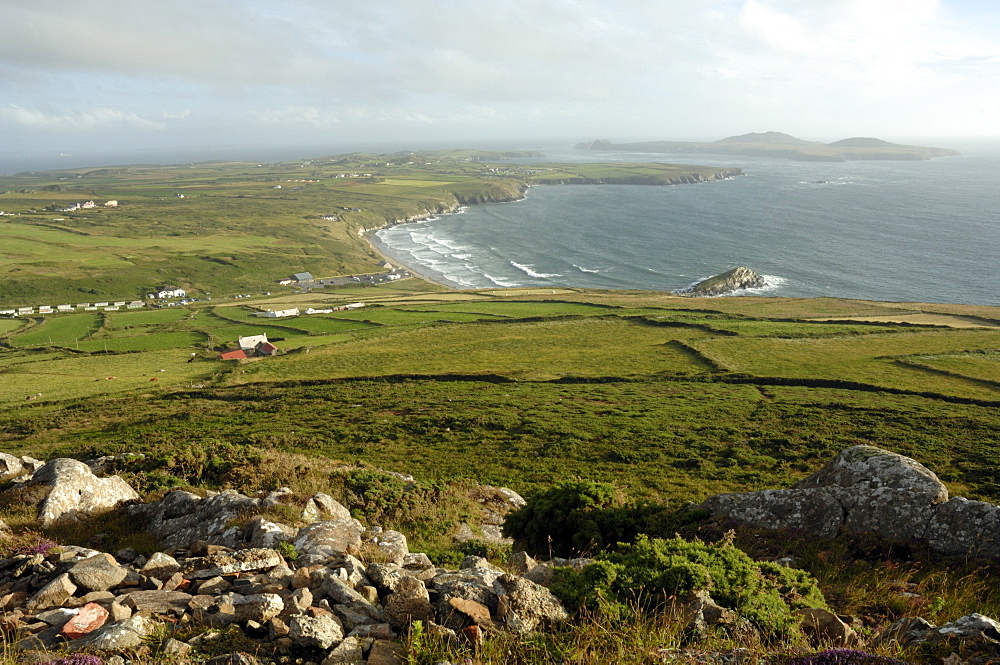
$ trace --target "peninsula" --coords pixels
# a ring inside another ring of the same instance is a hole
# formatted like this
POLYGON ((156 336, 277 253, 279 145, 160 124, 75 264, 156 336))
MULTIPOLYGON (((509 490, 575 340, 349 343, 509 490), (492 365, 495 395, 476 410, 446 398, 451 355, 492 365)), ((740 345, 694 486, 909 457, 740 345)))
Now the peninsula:
POLYGON ((960 155, 957 151, 941 148, 896 144, 875 138, 853 137, 826 144, 804 140, 779 132, 770 131, 761 133, 751 133, 729 137, 712 142, 653 141, 617 144, 607 140, 598 140, 576 144, 575 149, 584 150, 608 150, 634 152, 671 153, 720 154, 783 158, 800 161, 826 161, 839 162, 855 160, 924 160, 933 158, 960 155))

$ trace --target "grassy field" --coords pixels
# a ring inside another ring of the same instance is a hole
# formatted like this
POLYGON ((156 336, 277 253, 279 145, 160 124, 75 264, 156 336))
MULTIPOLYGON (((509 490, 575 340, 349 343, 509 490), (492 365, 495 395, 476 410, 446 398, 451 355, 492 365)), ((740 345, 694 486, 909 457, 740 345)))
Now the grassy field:
MULTIPOLYGON (((364 309, 288 319, 257 319, 253 313, 271 303, 195 304, 170 310, 64 315, 10 336, 1 371, 10 378, 1 392, 5 448, 35 454, 95 454, 134 449, 154 452, 170 445, 205 447, 216 441, 271 442, 282 450, 367 463, 446 482, 470 477, 527 491, 567 476, 612 481, 633 494, 664 499, 700 498, 709 492, 783 486, 808 473, 844 447, 868 442, 910 454, 931 465, 957 493, 1000 500, 1000 488, 989 461, 1000 449, 1000 328, 964 328, 968 312, 935 313, 957 327, 813 320, 829 314, 886 316, 902 306, 854 301, 733 298, 696 300, 651 293, 568 291, 554 299, 549 291, 415 292, 383 290, 364 309), (233 348, 238 336, 265 332, 286 355, 237 363, 215 361, 212 349, 233 348), (49 344, 47 328, 62 331, 63 344, 49 344), (55 418, 57 428, 40 427, 55 418)), ((920 305, 906 305, 905 312, 920 313, 920 305)), ((332 291, 322 298, 342 302, 332 291)))

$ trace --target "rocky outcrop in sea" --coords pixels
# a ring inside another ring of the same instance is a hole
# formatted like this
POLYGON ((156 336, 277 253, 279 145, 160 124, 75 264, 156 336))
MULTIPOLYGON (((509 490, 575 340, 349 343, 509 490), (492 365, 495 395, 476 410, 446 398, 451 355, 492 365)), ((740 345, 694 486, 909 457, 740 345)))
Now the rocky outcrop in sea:
POLYGON ((739 267, 701 281, 687 289, 673 292, 677 295, 696 297, 706 297, 726 295, 747 289, 765 287, 766 283, 763 277, 747 267, 739 267))

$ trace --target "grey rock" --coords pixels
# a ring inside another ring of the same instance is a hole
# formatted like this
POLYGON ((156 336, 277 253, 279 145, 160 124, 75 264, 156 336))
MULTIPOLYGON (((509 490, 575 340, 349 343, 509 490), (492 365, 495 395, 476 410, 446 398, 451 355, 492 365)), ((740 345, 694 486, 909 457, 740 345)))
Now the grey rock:
POLYGON ((76 592, 77 587, 72 581, 68 572, 56 577, 38 591, 27 603, 27 608, 32 611, 61 606, 76 592))
POLYGON ((422 582, 411 577, 403 577, 395 592, 386 597, 384 601, 384 613, 386 621, 396 630, 400 631, 408 627, 415 620, 426 622, 434 619, 435 613, 431 605, 428 590, 422 582))
POLYGON ((300 555, 300 559, 304 559, 309 562, 318 562, 325 561, 343 554, 357 554, 360 550, 362 542, 361 537, 364 530, 360 523, 355 520, 334 519, 315 522, 301 529, 293 543, 300 555))
POLYGON ((352 636, 346 638, 338 645, 332 649, 320 665, 364 665, 365 662, 362 642, 358 637, 352 636))
POLYGON ((150 635, 156 630, 157 622, 142 615, 136 615, 117 623, 106 625, 72 642, 74 650, 88 650, 102 652, 114 652, 137 647, 141 645, 144 638, 150 635))
POLYGON ((515 633, 524 634, 531 632, 542 626, 548 626, 567 621, 570 616, 562 604, 548 589, 516 575, 504 574, 495 580, 494 587, 498 599, 496 617, 515 633))
POLYGON ((150 556, 140 570, 141 574, 161 580, 166 580, 179 571, 181 567, 176 559, 162 552, 156 552, 150 556))
POLYGON ((128 592, 118 597, 118 602, 130 608, 135 612, 147 611, 153 613, 160 614, 173 613, 179 615, 183 613, 187 608, 192 596, 188 593, 177 591, 147 590, 128 592))
POLYGON ((109 510, 125 502, 138 499, 138 494, 120 477, 99 478, 93 474, 87 465, 79 461, 65 458, 57 458, 47 463, 32 474, 28 485, 45 488, 46 495, 39 505, 38 518, 45 527, 62 521, 75 519, 79 515, 109 510))
POLYGON ((268 520, 259 516, 248 522, 244 539, 251 547, 262 548, 275 548, 279 542, 290 542, 294 540, 298 532, 297 528, 268 520))
POLYGON ((284 608, 280 616, 287 617, 302 614, 313 604, 313 596, 311 592, 307 587, 294 590, 291 595, 285 599, 284 608))
POLYGON ((159 540, 160 546, 167 550, 190 548, 198 541, 235 549, 240 543, 243 530, 230 524, 261 511, 261 500, 247 497, 233 490, 229 490, 203 498, 190 492, 175 489, 159 501, 143 505, 130 507, 129 513, 145 521, 147 530, 159 540))
POLYGON ((995 558, 1000 558, 1000 506, 983 502, 957 497, 934 507, 933 514, 928 524, 925 536, 931 548, 948 554, 981 556, 995 558))
POLYGON ((316 617, 310 617, 303 615, 292 616, 289 622, 289 637, 298 645, 308 647, 313 646, 323 649, 328 649, 341 642, 344 638, 342 627, 332 616, 325 615, 316 617))
POLYGON ((433 563, 425 553, 419 552, 421 553, 410 553, 405 556, 401 564, 403 568, 411 570, 422 570, 430 568, 433 568, 433 563))
POLYGON ((348 509, 328 495, 324 493, 318 492, 311 497, 307 502, 301 514, 302 520, 306 522, 313 522, 323 520, 351 520, 352 518, 348 509))
POLYGON ((186 560, 180 571, 184 576, 190 579, 202 579, 248 571, 267 570, 283 564, 284 560, 279 553, 274 550, 261 548, 253 548, 232 552, 222 552, 186 560))
POLYGON ((377 562, 372 562, 366 568, 366 575, 375 587, 384 593, 389 592, 394 592, 405 573, 399 567, 394 564, 377 562))
POLYGON ((81 560, 70 569, 69 573, 74 582, 85 591, 105 591, 118 585, 127 578, 128 570, 118 565, 114 558, 109 554, 103 553, 81 560))
POLYGON ((926 500, 926 495, 893 488, 879 487, 867 493, 854 497, 844 525, 849 531, 861 533, 872 533, 891 540, 904 542, 913 539, 924 538, 928 523, 935 510, 934 506, 926 500))
POLYGON ((0 482, 5 482, 15 478, 26 472, 25 466, 20 459, 12 455, 6 453, 0 452, 0 482))
POLYGON ((270 593, 242 596, 233 595, 232 602, 237 622, 253 621, 262 624, 279 615, 284 608, 284 603, 280 596, 270 593))
POLYGON ((364 603, 368 601, 350 585, 335 575, 330 574, 326 576, 320 589, 336 603, 352 603, 359 602, 364 603))
POLYGON ((372 541, 378 548, 381 553, 387 557, 389 561, 398 565, 402 565, 409 553, 406 536, 398 531, 390 530, 386 530, 374 537, 372 541))
POLYGON ((789 528, 800 529, 818 536, 827 538, 835 536, 844 522, 845 514, 836 494, 825 489, 790 489, 786 490, 768 490, 757 492, 721 494, 708 497, 701 505, 701 509, 708 510, 715 517, 726 517, 756 528, 773 529, 789 528))
POLYGON ((859 445, 844 450, 817 472, 792 486, 796 489, 825 488, 835 487, 848 488, 853 491, 844 497, 849 509, 851 499, 880 488, 886 488, 902 490, 923 496, 931 505, 948 501, 948 491, 934 473, 913 459, 872 446, 859 445))

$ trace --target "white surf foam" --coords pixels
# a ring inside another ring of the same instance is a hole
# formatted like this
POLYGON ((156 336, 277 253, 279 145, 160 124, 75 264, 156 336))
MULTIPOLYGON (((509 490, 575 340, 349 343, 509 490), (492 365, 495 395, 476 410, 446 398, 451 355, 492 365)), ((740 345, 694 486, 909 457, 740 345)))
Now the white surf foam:
POLYGON ((561 277, 561 274, 551 273, 540 273, 535 271, 532 266, 518 263, 511 260, 509 263, 531 277, 538 278, 542 278, 561 277))

